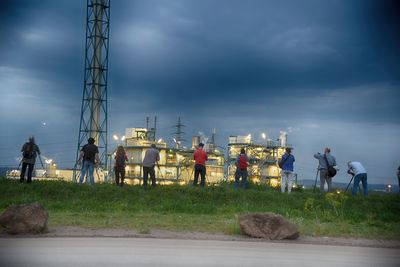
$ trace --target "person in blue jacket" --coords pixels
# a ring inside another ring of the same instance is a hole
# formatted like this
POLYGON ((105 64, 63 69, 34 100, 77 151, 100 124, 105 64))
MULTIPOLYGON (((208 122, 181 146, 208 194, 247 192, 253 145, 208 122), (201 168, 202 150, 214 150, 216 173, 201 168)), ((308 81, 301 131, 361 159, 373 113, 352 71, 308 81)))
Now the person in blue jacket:
POLYGON ((286 148, 286 153, 282 156, 281 160, 282 164, 281 179, 281 192, 284 193, 286 185, 287 185, 287 189, 289 195, 291 192, 293 180, 293 176, 294 166, 295 157, 291 154, 291 150, 290 148, 286 148))

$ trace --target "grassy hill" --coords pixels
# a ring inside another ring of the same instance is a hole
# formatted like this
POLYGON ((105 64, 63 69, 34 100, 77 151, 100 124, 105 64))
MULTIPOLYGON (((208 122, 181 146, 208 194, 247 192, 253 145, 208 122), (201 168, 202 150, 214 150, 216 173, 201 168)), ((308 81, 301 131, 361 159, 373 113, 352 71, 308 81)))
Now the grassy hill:
POLYGON ((202 189, 189 186, 161 186, 147 191, 139 186, 127 186, 120 188, 110 184, 97 184, 93 187, 58 181, 36 181, 30 185, 20 184, 16 180, 0 179, 0 212, 10 205, 38 201, 49 211, 49 227, 66 225, 99 228, 107 227, 114 228, 135 229, 145 233, 153 229, 163 229, 177 231, 221 232, 227 234, 239 234, 238 215, 255 212, 274 212, 282 215, 299 226, 302 235, 325 236, 358 237, 380 239, 393 239, 400 240, 400 194, 391 194, 373 193, 366 198, 360 196, 354 197, 341 193, 331 193, 324 195, 307 190, 292 192, 292 194, 281 194, 278 190, 264 186, 251 184, 246 191, 234 191, 231 184, 223 183, 219 185, 202 189))

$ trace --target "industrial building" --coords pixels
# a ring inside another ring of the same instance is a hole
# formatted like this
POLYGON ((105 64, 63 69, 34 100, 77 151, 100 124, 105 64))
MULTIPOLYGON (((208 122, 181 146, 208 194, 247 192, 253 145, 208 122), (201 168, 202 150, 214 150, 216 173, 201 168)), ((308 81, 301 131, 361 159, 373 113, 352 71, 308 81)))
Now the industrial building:
MULTIPOLYGON (((255 143, 250 134, 246 136, 229 136, 226 153, 215 144, 215 128, 209 142, 207 137, 193 136, 190 148, 182 146, 182 135, 180 119, 178 121, 176 135, 174 139, 175 146, 169 147, 163 139, 156 140, 156 117, 154 128, 150 128, 147 120, 147 126, 142 128, 126 128, 124 138, 114 138, 122 143, 128 158, 125 180, 125 184, 141 184, 143 177, 143 160, 146 152, 153 143, 160 152, 160 160, 155 169, 158 184, 188 184, 192 182, 194 177, 194 165, 193 154, 196 150, 200 142, 206 143, 204 149, 208 155, 208 159, 206 163, 206 183, 215 184, 224 181, 233 181, 236 170, 236 159, 243 147, 249 160, 248 173, 248 180, 257 183, 268 184, 272 186, 278 185, 280 180, 280 170, 277 163, 284 153, 286 147, 294 148, 287 141, 287 134, 283 131, 276 142, 265 138, 263 143, 255 143)), ((78 181, 80 176, 80 170, 78 166, 73 169, 65 170, 57 169, 55 162, 46 159, 43 168, 35 171, 36 179, 58 179, 68 181, 78 181)), ((99 168, 94 173, 96 183, 101 182, 114 182, 113 161, 116 149, 107 155, 107 169, 99 168)), ((7 176, 19 179, 19 171, 12 171, 7 176)))
POLYGON ((278 141, 273 141, 270 139, 266 139, 264 143, 254 143, 250 134, 246 136, 230 136, 228 141, 227 170, 227 180, 234 180, 236 169, 236 159, 242 148, 246 150, 245 151, 249 161, 248 172, 248 179, 255 183, 266 183, 274 186, 279 183, 280 175, 280 170, 277 164, 278 161, 285 152, 285 148, 288 147, 293 148, 291 144, 287 144, 287 133, 282 131, 278 141))
MULTIPOLYGON (((156 144, 157 148, 160 152, 160 160, 156 168, 156 175, 158 183, 165 184, 176 182, 183 184, 188 184, 193 177, 194 164, 193 155, 200 141, 200 137, 195 135, 192 139, 192 144, 191 148, 183 148, 180 144, 176 142, 176 147, 168 147, 166 143, 161 139, 157 141, 153 138, 155 135, 154 128, 127 128, 125 134, 124 147, 128 157, 128 161, 126 169, 126 179, 127 183, 135 184, 140 183, 143 176, 142 162, 146 152, 150 147, 151 144, 156 144)), ((225 161, 223 153, 215 149, 213 145, 209 144, 204 148, 208 154, 208 160, 206 164, 207 170, 206 179, 208 183, 216 183, 224 180, 224 171, 225 161)))

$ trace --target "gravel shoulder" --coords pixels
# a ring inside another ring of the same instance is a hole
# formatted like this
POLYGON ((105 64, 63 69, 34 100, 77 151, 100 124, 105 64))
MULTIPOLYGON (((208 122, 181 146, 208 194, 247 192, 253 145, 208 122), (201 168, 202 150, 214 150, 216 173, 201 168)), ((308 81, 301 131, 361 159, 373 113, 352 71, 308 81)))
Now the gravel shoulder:
POLYGON ((373 247, 388 248, 393 248, 400 249, 400 240, 376 240, 356 238, 326 237, 301 236, 295 240, 272 240, 257 238, 253 238, 241 235, 227 235, 220 233, 186 232, 176 232, 164 230, 158 230, 154 229, 144 233, 133 230, 108 228, 94 229, 72 226, 66 226, 62 227, 51 227, 45 233, 37 235, 10 235, 4 232, 3 229, 0 229, 0 238, 8 237, 25 237, 39 237, 41 238, 46 237, 50 238, 55 237, 101 237, 124 238, 151 238, 174 239, 210 240, 229 241, 263 242, 278 243, 287 243, 310 244, 320 245, 343 246, 373 247))

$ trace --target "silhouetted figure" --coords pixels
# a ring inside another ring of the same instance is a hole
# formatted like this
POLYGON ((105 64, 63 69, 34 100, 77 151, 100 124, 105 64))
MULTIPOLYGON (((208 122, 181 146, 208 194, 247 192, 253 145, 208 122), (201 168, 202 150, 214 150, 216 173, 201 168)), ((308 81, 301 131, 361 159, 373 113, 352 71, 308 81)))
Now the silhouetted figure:
POLYGON ((116 185, 118 185, 122 187, 124 185, 125 171, 126 163, 128 160, 128 158, 124 149, 122 145, 119 145, 115 156, 115 163, 114 168, 116 185))
POLYGON ((35 140, 33 136, 30 136, 28 140, 23 146, 21 150, 23 158, 22 161, 22 166, 20 178, 20 182, 23 183, 25 179, 26 168, 27 169, 28 167, 27 179, 27 183, 31 183, 32 179, 32 175, 37 155, 40 155, 40 150, 38 146, 36 145, 35 140))

